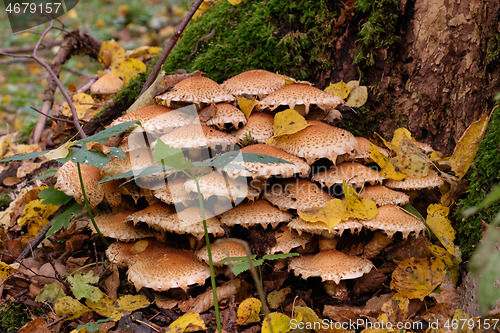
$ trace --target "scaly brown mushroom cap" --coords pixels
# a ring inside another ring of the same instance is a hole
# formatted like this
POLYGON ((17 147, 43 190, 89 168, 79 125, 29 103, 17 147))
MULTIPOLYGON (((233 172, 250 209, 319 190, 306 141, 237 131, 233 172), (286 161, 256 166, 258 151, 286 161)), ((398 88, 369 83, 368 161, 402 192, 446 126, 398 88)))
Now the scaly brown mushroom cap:
POLYGON ((157 198, 164 202, 168 204, 176 204, 187 203, 196 200, 196 196, 191 193, 187 192, 184 188, 185 178, 175 178, 177 179, 168 180, 165 185, 153 191, 153 195, 157 198))
MULTIPOLYGON (((245 247, 239 242, 223 239, 219 239, 211 245, 211 250, 212 258, 214 265, 224 265, 218 262, 225 258, 234 257, 246 257, 245 247)), ((209 261, 207 247, 205 246, 196 252, 198 259, 206 263, 210 262, 209 261)), ((229 262, 224 264, 225 265, 232 263, 233 262, 229 262)))
POLYGON ((325 92, 307 84, 296 83, 287 85, 270 94, 262 100, 259 103, 261 109, 268 108, 273 110, 282 105, 287 105, 292 109, 294 109, 296 105, 305 105, 305 113, 308 114, 310 105, 314 104, 324 110, 332 109, 345 102, 339 97, 325 92))
MULTIPOLYGON (((95 221, 99 229, 104 237, 110 237, 122 241, 128 241, 145 238, 154 237, 153 232, 135 227, 131 223, 127 223, 126 218, 135 212, 131 211, 122 211, 122 212, 111 214, 105 214, 95 217, 95 221)), ((92 223, 88 224, 93 233, 97 233, 92 223)))
POLYGON ((291 164, 285 163, 263 163, 241 162, 232 162, 241 165, 246 168, 244 170, 236 169, 229 169, 225 170, 229 176, 234 177, 240 176, 266 179, 274 175, 279 175, 283 178, 288 178, 292 177, 296 174, 300 174, 300 176, 304 177, 308 176, 310 169, 309 165, 302 159, 296 156, 279 149, 266 144, 255 144, 244 147, 240 151, 243 153, 253 153, 267 155, 288 161, 291 164))
POLYGON ((412 177, 408 177, 403 180, 398 181, 394 180, 387 180, 384 185, 388 187, 393 189, 412 190, 416 190, 420 189, 437 187, 443 185, 444 181, 435 170, 430 170, 428 175, 420 178, 412 177))
MULTIPOLYGON (((191 234, 200 240, 204 235, 203 218, 199 207, 191 207, 176 213, 175 209, 161 203, 150 206, 145 209, 130 215, 127 219, 137 224, 139 222, 143 222, 155 229, 181 234, 191 234), (154 206, 156 208, 150 208, 154 206)), ((219 219, 215 217, 213 213, 205 208, 205 215, 208 233, 218 236, 224 235, 224 231, 221 226, 219 219)))
POLYGON ((307 122, 311 125, 294 134, 288 135, 273 141, 272 145, 289 153, 305 159, 309 165, 321 158, 326 158, 330 160, 335 164, 338 155, 347 154, 352 154, 357 144, 355 137, 348 131, 335 127, 329 125, 319 121, 312 120, 307 122))
POLYGON ((293 270, 296 276, 300 275, 305 279, 313 276, 317 276, 321 277, 322 281, 329 280, 333 281, 338 284, 341 280, 358 278, 371 271, 373 265, 370 261, 363 258, 348 255, 336 250, 330 250, 326 251, 323 251, 315 255, 303 256, 292 259, 289 264, 289 270, 293 270))
POLYGON ((297 217, 288 223, 288 227, 296 231, 299 235, 303 232, 320 235, 324 232, 329 232, 337 235, 341 237, 344 231, 349 230, 353 233, 357 233, 362 229, 363 225, 362 223, 356 220, 352 220, 344 221, 340 223, 330 231, 327 226, 324 222, 308 222, 299 217, 297 217))
POLYGON ((119 78, 110 73, 107 73, 101 77, 92 85, 90 89, 93 94, 99 94, 108 95, 117 93, 123 86, 124 82, 119 78))
POLYGON ((353 185, 357 187, 361 187, 367 182, 371 184, 383 182, 384 178, 380 176, 378 171, 356 162, 345 162, 326 170, 317 172, 310 178, 314 181, 321 183, 323 186, 330 187, 336 184, 340 184, 344 181, 349 185, 353 185))
MULTIPOLYGON (((204 198, 206 199, 211 196, 219 196, 228 198, 232 202, 238 201, 237 199, 246 197, 252 200, 259 196, 260 192, 251 187, 245 182, 235 180, 216 172, 212 172, 201 177, 199 180, 200 191, 204 198)), ((195 180, 187 180, 184 184, 184 189, 189 192, 198 193, 195 180)))
POLYGON ((168 107, 172 101, 189 102, 197 104, 204 103, 213 103, 233 101, 235 98, 228 90, 207 77, 199 76, 192 76, 181 81, 174 86, 171 91, 156 97, 166 101, 168 107))
POLYGON ((153 159, 150 148, 140 148, 126 153, 127 159, 118 158, 114 158, 107 164, 101 170, 102 174, 108 176, 112 177, 125 172, 132 170, 136 170, 150 166, 155 165, 160 165, 153 159))
POLYGON ((233 134, 238 140, 242 142, 247 135, 251 136, 253 139, 259 143, 265 143, 273 136, 274 132, 273 127, 274 121, 274 117, 270 114, 262 112, 255 112, 257 113, 252 113, 248 119, 247 124, 237 131, 233 132, 233 134))
POLYGON ((162 135, 170 132, 175 129, 180 127, 189 125, 198 121, 196 112, 190 112, 183 109, 176 109, 178 110, 173 110, 142 122, 143 127, 146 132, 162 135))
POLYGON ((116 119, 111 123, 110 127, 113 126, 130 121, 140 121, 142 125, 150 119, 158 117, 173 110, 164 106, 156 105, 146 105, 148 106, 141 107, 130 113, 125 114, 116 119))
POLYGON ((304 179, 295 179, 293 180, 285 181, 280 184, 276 183, 271 186, 264 194, 264 198, 281 209, 294 209, 301 211, 316 207, 321 207, 334 198, 324 191, 311 181, 304 179))
MULTIPOLYGON (((353 155, 351 156, 347 155, 345 160, 350 161, 358 159, 358 160, 371 161, 369 149, 371 143, 368 139, 361 137, 355 137, 357 144, 353 155)), ((380 153, 386 156, 389 156, 389 151, 386 149, 376 146, 375 146, 380 153)))
POLYGON ((222 223, 228 226, 233 226, 237 224, 247 227, 257 225, 261 225, 265 227, 269 224, 275 226, 281 222, 287 222, 292 219, 293 215, 287 212, 282 211, 275 207, 265 200, 261 199, 252 202, 243 203, 232 209, 223 213, 220 219, 222 223))
POLYGON ((378 214, 374 219, 361 221, 365 227, 375 230, 376 229, 384 231, 387 235, 391 236, 400 231, 406 239, 410 233, 414 233, 417 235, 424 232, 426 228, 423 222, 416 218, 402 211, 398 206, 390 205, 385 205, 378 208, 378 214))
POLYGON ((290 253, 291 250, 295 248, 300 247, 304 248, 307 243, 311 240, 312 236, 307 234, 301 235, 297 234, 296 232, 291 230, 286 226, 282 226, 281 228, 275 231, 276 245, 269 249, 268 249, 267 253, 272 254, 280 252, 283 253, 290 253))
POLYGON ((239 74, 225 81, 222 85, 230 91, 233 95, 237 96, 246 94, 249 95, 254 95, 258 96, 267 95, 277 90, 285 85, 285 80, 277 74, 264 70, 251 70, 239 74))
MULTIPOLYGON (((230 104, 226 103, 220 103, 215 105, 216 110, 214 116, 203 123, 206 125, 216 126, 220 130, 222 130, 226 124, 232 124, 236 130, 242 125, 247 124, 247 120, 244 114, 241 110, 234 106, 230 104)), ((200 114, 203 113, 203 109, 200 114)), ((213 106, 209 106, 209 108, 213 106)))
POLYGON ((160 242, 154 239, 144 239, 136 242, 124 242, 118 241, 111 244, 106 251, 106 256, 111 263, 118 265, 118 267, 124 268, 129 266, 145 257, 156 257, 161 255, 174 249, 167 246, 164 242, 160 242))
POLYGON ((219 145, 225 148, 232 146, 238 143, 238 139, 230 134, 222 132, 208 126, 196 124, 192 124, 178 128, 169 133, 162 136, 161 139, 166 144, 176 148, 194 148, 211 147, 213 148, 219 145))
POLYGON ((155 256, 142 258, 131 265, 128 271, 128 280, 133 283, 136 289, 139 290, 144 287, 159 291, 165 291, 174 288, 180 288, 186 291, 190 285, 198 284, 199 285, 204 285, 205 281, 210 275, 210 271, 208 266, 197 259, 193 252, 177 250, 167 252, 160 256, 155 256))
POLYGON ((406 205, 409 201, 409 196, 402 192, 392 190, 382 185, 377 185, 373 186, 368 186, 363 189, 359 194, 359 198, 373 200, 378 206, 389 205, 387 204, 398 205, 406 205))
MULTIPOLYGON (((55 175, 56 177, 56 181, 55 188, 70 196, 73 196, 78 203, 83 204, 84 202, 84 198, 80 183, 77 164, 69 160, 58 169, 55 175)), ((80 168, 82 176, 83 183, 87 198, 91 207, 97 206, 104 199, 104 193, 102 188, 102 184, 95 184, 101 180, 100 169, 94 166, 85 164, 80 164, 80 168)))

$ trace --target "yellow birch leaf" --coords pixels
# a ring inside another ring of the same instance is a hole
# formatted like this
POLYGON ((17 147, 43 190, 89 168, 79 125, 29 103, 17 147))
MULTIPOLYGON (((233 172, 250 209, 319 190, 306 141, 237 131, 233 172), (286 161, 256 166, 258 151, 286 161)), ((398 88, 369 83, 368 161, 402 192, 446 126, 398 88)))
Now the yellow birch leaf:
POLYGON ((20 218, 17 220, 18 225, 23 226, 33 220, 38 220, 42 219, 46 220, 53 214, 57 211, 58 207, 59 206, 50 204, 46 205, 42 204, 42 199, 34 200, 27 203, 20 218))
POLYGON ((211 6, 211 1, 204 0, 193 15, 193 19, 196 20, 203 16, 203 15, 211 6))
POLYGON ((343 80, 340 81, 334 84, 330 83, 328 87, 323 90, 328 93, 339 97, 343 99, 346 99, 349 95, 351 91, 351 90, 343 80))
POLYGON ((70 320, 78 318, 88 312, 92 310, 81 303, 77 300, 70 296, 66 296, 59 299, 55 304, 55 313, 61 317, 65 316, 69 316, 66 320, 70 320))
POLYGON ((121 78, 124 81, 124 85, 127 85, 130 79, 134 77, 138 74, 146 71, 146 65, 141 61, 136 59, 130 58, 132 59, 127 59, 116 63, 112 63, 111 68, 111 73, 117 77, 121 78))
POLYGON ((396 156, 390 159, 395 168, 408 176, 420 178, 428 175, 429 171, 429 166, 430 162, 428 157, 420 150, 406 134, 403 134, 402 138, 399 140, 399 144, 396 150, 396 156))
POLYGON ((455 257, 455 248, 454 244, 455 236, 455 232, 448 217, 449 212, 449 208, 438 204, 430 204, 427 209, 427 214, 426 223, 427 225, 439 240, 440 242, 447 251, 455 257))
POLYGON ((52 150, 45 154, 41 155, 42 156, 49 160, 53 160, 63 158, 67 156, 69 152, 69 147, 73 146, 73 141, 69 141, 67 142, 56 149, 52 150))
POLYGON ((346 205, 344 201, 335 198, 329 201, 325 206, 316 208, 312 208, 307 210, 298 212, 298 215, 304 220, 308 222, 316 222, 320 221, 325 223, 330 231, 339 224, 344 218, 346 209, 346 205))
POLYGON ((403 297, 411 299, 417 298, 422 300, 432 292, 438 285, 442 283, 446 272, 446 266, 442 260, 431 258, 410 258, 399 262, 397 268, 392 272, 391 289, 395 290, 403 297))
MULTIPOLYGON (((434 257, 443 261, 446 265, 447 269, 450 273, 450 277, 454 283, 458 283, 459 273, 459 264, 461 261, 461 259, 456 257, 448 252, 445 248, 437 245, 431 244, 429 248, 434 257)), ((457 249, 454 253, 458 253, 457 249)))
POLYGON ((151 303, 146 296, 142 295, 125 295, 119 298, 116 303, 117 306, 120 310, 126 312, 124 311, 130 312, 143 308, 148 307, 151 303))
POLYGON ((243 1, 241 0, 228 0, 229 3, 234 6, 235 5, 237 5, 241 3, 243 1))
MULTIPOLYGON (((83 93, 79 93, 72 96, 72 100, 76 110, 77 115, 80 120, 89 120, 93 115, 90 110, 94 106, 95 102, 91 96, 87 94, 83 93)), ((64 102, 62 111, 62 115, 68 117, 72 117, 72 113, 70 108, 67 102, 64 102)))
POLYGON ((12 140, 14 134, 9 134, 0 140, 0 158, 3 158, 5 154, 8 150, 8 148, 12 140))
POLYGON ((12 144, 10 145, 9 145, 7 153, 3 156, 4 158, 9 157, 16 155, 29 153, 36 152, 40 152, 42 147, 38 144, 12 144))
POLYGON ((350 89, 350 93, 347 99, 345 104, 348 106, 353 107, 359 107, 363 106, 366 102, 368 98, 368 90, 366 86, 361 86, 359 85, 359 81, 353 80, 355 81, 349 81, 346 86, 350 89))
POLYGON ((285 300, 287 295, 291 293, 291 289, 289 287, 278 290, 274 290, 270 292, 267 296, 267 300, 268 304, 271 309, 276 309, 280 306, 282 305, 285 300))
POLYGON ((476 154, 480 142, 484 136, 489 120, 489 116, 483 115, 479 120, 471 124, 464 133, 458 142, 452 155, 448 160, 452 170, 459 179, 462 179, 467 172, 476 154))
POLYGON ((132 312, 139 309, 147 307, 151 304, 147 298, 143 295, 125 295, 121 297, 117 300, 112 299, 103 293, 98 301, 94 302, 87 299, 86 305, 90 308, 97 313, 105 317, 111 318, 115 321, 120 320, 126 312, 132 312))
POLYGON ((8 264, 7 264, 2 261, 0 261, 0 278, 3 282, 12 271, 13 269, 13 267, 8 264))
POLYGON ((261 303, 259 299, 253 298, 247 298, 239 305, 237 313, 237 325, 246 325, 250 323, 259 322, 260 320, 259 314, 261 310, 261 303))
POLYGON ((409 303, 409 299, 397 293, 393 293, 391 298, 382 305, 381 310, 387 315, 388 319, 392 322, 398 322, 407 317, 409 303))
POLYGON ((98 57, 99 62, 101 62, 105 67, 109 67, 113 63, 124 61, 126 58, 126 53, 124 49, 113 39, 113 40, 103 42, 100 49, 98 57))
POLYGON ((261 333, 271 333, 271 326, 273 333, 285 333, 291 331, 290 318, 282 313, 274 312, 269 314, 269 317, 264 318, 261 333))
POLYGON ((393 150, 397 151, 399 146, 400 146, 402 141, 405 137, 410 139, 414 141, 414 139, 411 134, 411 132, 404 128, 400 128, 396 129, 393 135, 393 138, 391 142, 391 150, 393 150))
POLYGON ((163 332, 168 333, 174 333, 193 332, 201 330, 206 330, 205 324, 198 313, 186 313, 170 324, 168 328, 163 332))
POLYGON ((301 318, 302 318, 301 322, 305 323, 305 325, 306 329, 307 328, 309 324, 310 327, 315 327, 313 323, 321 323, 321 319, 318 316, 314 311, 314 310, 308 307, 296 306, 293 309, 294 313, 300 314, 301 318))
POLYGON ((275 115, 274 120, 273 128, 274 134, 269 141, 273 141, 277 139, 276 138, 296 133, 309 126, 305 118, 300 115, 296 110, 291 109, 287 109, 287 110, 280 112, 275 115))
POLYGON ((241 110, 245 115, 247 119, 249 118, 253 110, 259 103, 259 101, 254 98, 255 99, 248 99, 242 96, 241 95, 238 99, 238 105, 241 110))
POLYGON ((391 162, 389 158, 379 152, 375 145, 371 144, 369 148, 370 153, 370 157, 373 161, 379 165, 381 169, 379 173, 383 177, 389 179, 398 180, 402 180, 406 178, 406 175, 400 172, 396 171, 395 166, 391 162))
POLYGON ((356 191, 351 187, 347 185, 345 181, 343 181, 343 190, 345 198, 345 204, 346 210, 344 220, 352 218, 366 220, 375 218, 378 214, 378 210, 376 205, 373 201, 366 199, 359 199, 356 191))

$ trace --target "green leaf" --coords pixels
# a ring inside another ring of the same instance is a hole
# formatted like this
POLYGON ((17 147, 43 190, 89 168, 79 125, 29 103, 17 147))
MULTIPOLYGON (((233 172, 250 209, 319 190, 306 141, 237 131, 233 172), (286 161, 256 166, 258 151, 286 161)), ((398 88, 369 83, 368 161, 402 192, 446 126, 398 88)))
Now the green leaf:
POLYGON ((210 166, 218 168, 224 168, 245 169, 240 164, 236 164, 232 162, 246 162, 250 163, 273 164, 292 164, 285 160, 271 156, 255 153, 250 153, 234 151, 224 153, 202 162, 194 162, 193 164, 197 166, 210 166))
POLYGON ((159 138, 158 138, 155 146, 152 152, 152 157, 158 162, 169 167, 173 168, 177 170, 183 170, 190 169, 194 167, 193 163, 186 159, 181 149, 175 148, 170 146, 166 144, 159 138))
POLYGON ((46 235, 47 238, 56 232, 63 228, 66 228, 70 221, 72 217, 78 214, 83 210, 84 206, 79 204, 75 201, 65 208, 64 212, 55 217, 51 222, 51 227, 48 231, 46 235))
POLYGON ((27 160, 39 157, 40 156, 49 152, 50 152, 50 150, 46 150, 46 151, 21 154, 13 156, 0 160, 0 162, 9 162, 14 161, 27 160))
POLYGON ((68 276, 67 279, 71 286, 71 290, 76 299, 81 300, 79 299, 85 298, 91 301, 96 302, 100 299, 102 295, 100 289, 91 284, 97 284, 99 281, 99 277, 94 275, 94 272, 90 270, 85 273, 78 273, 72 276, 68 276))
POLYGON ((103 179, 96 183, 97 184, 102 183, 116 179, 120 179, 133 177, 130 181, 131 181, 137 178, 162 172, 173 169, 167 166, 160 166, 156 165, 154 166, 150 166, 134 170, 131 170, 111 177, 109 176, 104 177, 103 179))
POLYGON ((59 162, 64 163, 70 159, 76 163, 92 165, 101 168, 105 165, 110 162, 110 158, 105 155, 104 153, 87 149, 85 145, 80 148, 73 148, 73 147, 69 149, 70 151, 66 158, 62 159, 58 159, 59 162))
POLYGON ((59 299, 65 296, 66 296, 64 291, 61 285, 57 283, 50 283, 52 284, 48 284, 44 285, 40 293, 35 299, 35 301, 40 302, 45 302, 53 304, 54 303, 59 299))
POLYGON ((49 187, 39 192, 38 197, 45 200, 42 201, 42 204, 47 205, 47 204, 62 205, 66 204, 74 198, 72 197, 67 195, 63 192, 54 188, 54 186, 49 187))
POLYGON ((74 145, 80 145, 84 146, 84 143, 89 142, 94 142, 105 143, 110 137, 115 136, 121 133, 126 131, 130 128, 135 125, 140 125, 140 121, 131 121, 122 123, 104 130, 95 134, 84 139, 79 140, 74 143, 74 145))
POLYGON ((128 158, 127 157, 125 153, 120 149, 116 147, 109 147, 110 151, 107 155, 108 156, 124 159, 128 158))
MULTIPOLYGON (((232 268, 233 268, 233 272, 235 276, 239 275, 241 273, 246 271, 250 269, 250 266, 248 261, 244 261, 246 262, 239 262, 234 264, 232 268)), ((255 259, 257 260, 253 260, 253 264, 256 268, 257 267, 263 264, 265 260, 261 259, 255 259)))
POLYGON ((81 329, 85 328, 87 332, 92 333, 96 332, 99 330, 101 322, 102 323, 109 322, 115 320, 112 318, 108 318, 104 319, 100 319, 95 322, 91 322, 77 326, 76 331, 80 332, 81 329))
POLYGON ((53 168, 45 170, 43 174, 30 180, 30 182, 32 182, 36 180, 40 180, 52 177, 54 176, 58 169, 59 168, 53 168))
POLYGON ((419 219, 422 221, 425 221, 425 219, 411 204, 405 204, 405 205, 401 207, 406 213, 419 219))
POLYGON ((285 258, 300 256, 300 254, 298 253, 277 253, 275 254, 268 254, 264 255, 262 259, 267 260, 274 260, 287 259, 285 258))

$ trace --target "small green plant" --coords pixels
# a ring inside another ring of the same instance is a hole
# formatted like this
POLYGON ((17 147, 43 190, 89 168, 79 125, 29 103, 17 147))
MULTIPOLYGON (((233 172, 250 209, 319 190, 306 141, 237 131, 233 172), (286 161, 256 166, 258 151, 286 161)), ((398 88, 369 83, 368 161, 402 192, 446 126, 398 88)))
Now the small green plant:
POLYGON ((0 305, 0 331, 8 333, 16 331, 30 321, 30 316, 28 310, 24 304, 20 303, 16 303, 12 301, 8 301, 0 305))
POLYGON ((299 256, 299 253, 288 253, 286 254, 269 254, 265 255, 260 259, 256 259, 256 256, 254 255, 249 259, 248 257, 228 257, 223 259, 218 262, 221 263, 232 263, 232 269, 235 276, 236 276, 250 269, 250 259, 251 259, 254 267, 258 267, 262 265, 266 260, 270 261, 289 258, 290 257, 299 256))

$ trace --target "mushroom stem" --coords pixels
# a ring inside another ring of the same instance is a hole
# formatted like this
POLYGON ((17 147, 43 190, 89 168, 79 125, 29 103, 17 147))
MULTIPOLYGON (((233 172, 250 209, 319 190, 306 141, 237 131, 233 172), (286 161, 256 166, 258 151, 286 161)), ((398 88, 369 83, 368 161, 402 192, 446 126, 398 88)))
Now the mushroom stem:
POLYGON ((346 285, 344 281, 340 281, 338 284, 331 280, 327 280, 324 284, 324 288, 327 294, 332 297, 338 300, 343 301, 347 300, 348 298, 348 291, 346 285))
POLYGON ((319 251, 335 250, 339 239, 336 235, 328 231, 323 231, 319 239, 319 251))
POLYGON ((364 250, 364 258, 369 259, 373 258, 380 253, 380 251, 388 245, 393 241, 393 237, 387 236, 384 232, 380 231, 376 231, 378 232, 375 232, 373 238, 365 245, 364 250))

